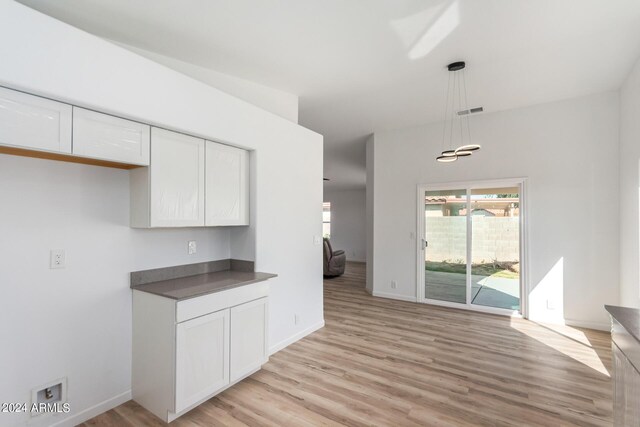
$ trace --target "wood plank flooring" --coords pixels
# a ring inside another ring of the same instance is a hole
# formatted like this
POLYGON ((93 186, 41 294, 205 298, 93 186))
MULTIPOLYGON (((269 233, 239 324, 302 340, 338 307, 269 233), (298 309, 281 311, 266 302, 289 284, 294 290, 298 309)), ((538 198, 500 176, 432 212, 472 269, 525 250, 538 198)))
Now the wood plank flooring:
MULTIPOLYGON (((178 426, 315 426, 322 425, 379 426, 607 426, 612 424, 611 382, 608 374, 611 365, 610 338, 608 333, 574 328, 542 326, 529 321, 372 297, 364 291, 364 264, 349 264, 347 273, 339 278, 325 280, 325 313, 326 327, 275 354, 262 370, 196 408, 171 424, 178 426)), ((87 422, 85 426, 156 426, 164 424, 134 402, 130 401, 87 422)))

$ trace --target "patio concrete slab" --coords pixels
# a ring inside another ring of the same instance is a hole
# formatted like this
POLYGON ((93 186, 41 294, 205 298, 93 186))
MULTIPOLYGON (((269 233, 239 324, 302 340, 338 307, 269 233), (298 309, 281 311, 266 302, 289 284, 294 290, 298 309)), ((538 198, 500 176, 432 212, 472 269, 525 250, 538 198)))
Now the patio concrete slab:
MULTIPOLYGON (((513 279, 489 276, 472 275, 472 287, 471 298, 472 304, 509 309, 518 309, 520 304, 519 293, 519 279, 513 279)), ((425 296, 430 299, 460 303, 464 304, 466 300, 466 274, 434 271, 427 270, 425 277, 425 296)))

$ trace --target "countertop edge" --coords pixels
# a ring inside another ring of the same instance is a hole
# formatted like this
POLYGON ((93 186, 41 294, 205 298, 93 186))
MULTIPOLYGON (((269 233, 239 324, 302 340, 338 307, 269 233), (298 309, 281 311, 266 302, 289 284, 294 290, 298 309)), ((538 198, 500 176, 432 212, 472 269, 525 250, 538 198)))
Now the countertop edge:
POLYGON ((623 327, 634 339, 640 343, 640 324, 638 321, 640 318, 640 310, 632 307, 626 307, 609 305, 605 305, 604 307, 611 317, 613 319, 623 327))
MULTIPOLYGON (((221 292, 240 287, 266 281, 278 277, 278 275, 273 273, 257 272, 253 272, 251 273, 263 275, 262 277, 238 282, 219 288, 200 292, 184 297, 178 297, 166 294, 166 293, 155 291, 148 289, 153 285, 163 282, 163 281, 154 282, 131 286, 131 290, 143 292, 169 299, 177 302, 221 292)), ((235 271, 237 270, 222 270, 225 271, 235 271)), ((239 273, 247 273, 242 271, 238 271, 239 273)))

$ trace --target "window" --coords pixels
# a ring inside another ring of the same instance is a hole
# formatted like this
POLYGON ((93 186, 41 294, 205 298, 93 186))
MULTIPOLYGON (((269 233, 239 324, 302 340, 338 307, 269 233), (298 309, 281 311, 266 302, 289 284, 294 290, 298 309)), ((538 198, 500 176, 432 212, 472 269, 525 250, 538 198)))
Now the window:
POLYGON ((330 237, 330 232, 331 226, 330 222, 331 218, 331 203, 329 202, 324 202, 323 205, 322 219, 323 221, 323 237, 328 238, 330 237))

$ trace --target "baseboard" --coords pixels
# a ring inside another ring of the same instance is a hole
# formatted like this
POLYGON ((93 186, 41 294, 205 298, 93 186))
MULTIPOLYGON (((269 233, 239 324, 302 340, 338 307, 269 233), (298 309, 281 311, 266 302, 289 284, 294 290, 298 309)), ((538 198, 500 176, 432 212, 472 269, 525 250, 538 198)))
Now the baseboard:
POLYGON ((366 264, 366 260, 347 259, 346 261, 350 263, 366 264))
POLYGON ((611 325, 607 322, 598 322, 584 321, 569 319, 565 319, 564 323, 568 326, 572 326, 577 327, 597 330, 609 332, 611 331, 611 325))
POLYGON ((99 403, 51 425, 51 427, 72 427, 82 423, 94 417, 118 406, 132 399, 131 390, 128 391, 99 403))
POLYGON ((375 297, 378 297, 392 299, 411 302, 416 302, 416 297, 412 296, 401 295, 388 293, 384 293, 373 291, 372 295, 375 297))
POLYGON ((313 325, 274 345, 269 348, 269 354, 272 355, 297 341, 314 332, 324 327, 325 324, 324 319, 319 322, 313 325))

